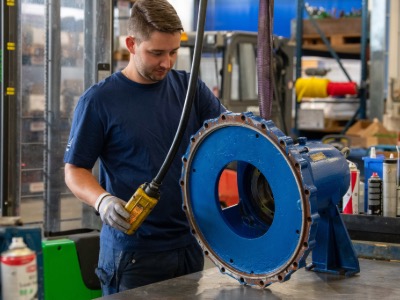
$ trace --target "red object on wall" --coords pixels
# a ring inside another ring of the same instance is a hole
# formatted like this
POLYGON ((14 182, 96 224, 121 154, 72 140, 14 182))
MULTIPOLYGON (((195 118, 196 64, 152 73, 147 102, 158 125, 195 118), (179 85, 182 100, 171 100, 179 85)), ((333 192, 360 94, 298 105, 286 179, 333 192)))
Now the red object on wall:
POLYGON ((237 175, 236 171, 228 169, 225 169, 222 173, 220 177, 218 188, 219 199, 222 207, 229 207, 231 206, 239 203, 239 196, 237 182, 237 175))

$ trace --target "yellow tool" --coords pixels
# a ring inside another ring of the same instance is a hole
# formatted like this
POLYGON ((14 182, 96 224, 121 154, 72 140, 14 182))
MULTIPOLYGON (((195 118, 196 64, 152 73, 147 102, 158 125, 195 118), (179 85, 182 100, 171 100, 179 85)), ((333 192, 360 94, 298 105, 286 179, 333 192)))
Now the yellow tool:
POLYGON ((130 217, 128 221, 131 225, 130 229, 126 233, 130 235, 134 233, 137 230, 144 220, 150 213, 154 207, 158 203, 159 195, 155 195, 155 197, 151 197, 145 191, 147 184, 142 184, 137 190, 125 206, 125 209, 130 213, 130 217))

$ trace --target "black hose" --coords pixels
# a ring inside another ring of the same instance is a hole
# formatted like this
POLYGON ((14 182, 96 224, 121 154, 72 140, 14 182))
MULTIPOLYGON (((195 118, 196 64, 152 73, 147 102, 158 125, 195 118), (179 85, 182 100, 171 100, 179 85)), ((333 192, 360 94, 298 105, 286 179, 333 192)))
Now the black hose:
POLYGON ((207 4, 207 0, 200 0, 199 5, 199 10, 197 24, 197 32, 195 41, 194 54, 191 69, 188 88, 182 113, 178 128, 171 146, 167 155, 158 173, 151 183, 145 187, 145 193, 151 197, 158 197, 158 190, 167 172, 171 165, 178 150, 189 119, 197 84, 204 37, 204 32, 207 4))

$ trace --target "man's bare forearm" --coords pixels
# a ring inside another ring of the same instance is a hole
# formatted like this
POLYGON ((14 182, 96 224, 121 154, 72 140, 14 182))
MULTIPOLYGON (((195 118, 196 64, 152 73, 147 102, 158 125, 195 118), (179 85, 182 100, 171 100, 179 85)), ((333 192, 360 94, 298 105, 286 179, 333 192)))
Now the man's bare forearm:
POLYGON ((106 192, 99 184, 97 180, 93 175, 90 169, 81 168, 71 164, 66 163, 65 168, 65 181, 68 187, 77 198, 94 208, 96 200, 102 193, 106 192))

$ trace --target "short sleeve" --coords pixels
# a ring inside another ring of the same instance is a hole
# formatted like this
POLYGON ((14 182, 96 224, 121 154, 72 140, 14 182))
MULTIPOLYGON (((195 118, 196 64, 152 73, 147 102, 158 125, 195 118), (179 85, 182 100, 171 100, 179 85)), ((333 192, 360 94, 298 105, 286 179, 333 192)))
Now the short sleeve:
POLYGON ((64 157, 64 162, 85 168, 92 168, 100 154, 104 143, 104 125, 94 104, 88 97, 84 95, 79 100, 74 113, 70 134, 64 157))

